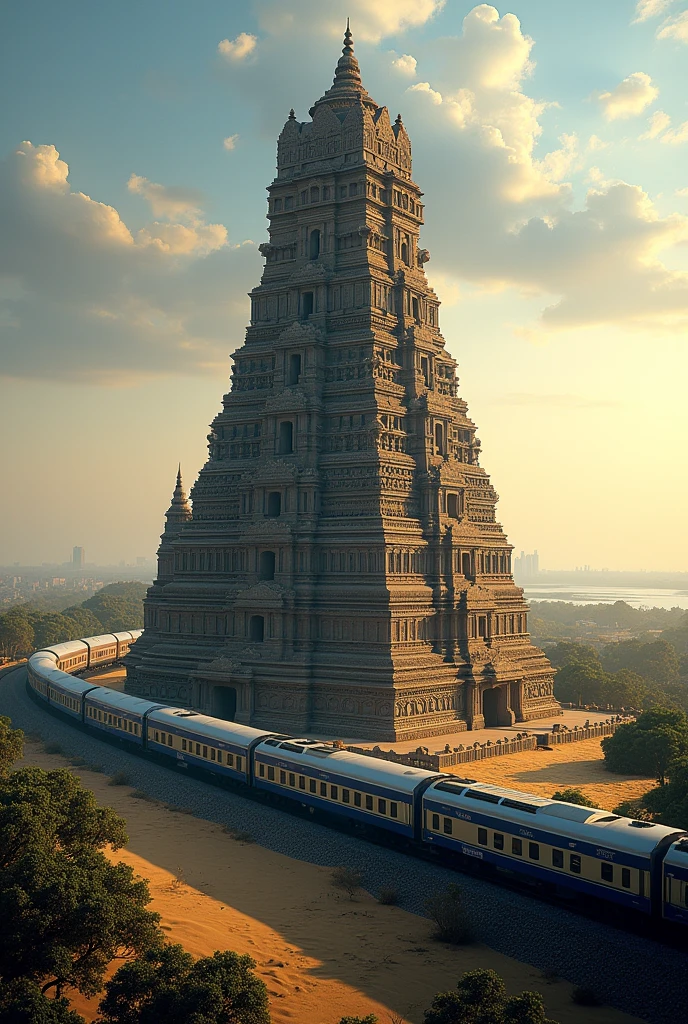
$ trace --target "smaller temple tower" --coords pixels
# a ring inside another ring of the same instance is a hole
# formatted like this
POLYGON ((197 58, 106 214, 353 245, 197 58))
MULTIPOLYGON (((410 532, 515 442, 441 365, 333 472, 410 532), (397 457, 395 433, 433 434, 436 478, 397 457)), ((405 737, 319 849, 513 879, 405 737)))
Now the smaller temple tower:
POLYGON ((171 582, 174 576, 174 542, 178 537, 185 523, 192 519, 192 510, 182 483, 181 467, 179 463, 175 487, 172 498, 171 504, 165 515, 165 525, 157 555, 158 561, 158 572, 155 584, 162 585, 171 582))

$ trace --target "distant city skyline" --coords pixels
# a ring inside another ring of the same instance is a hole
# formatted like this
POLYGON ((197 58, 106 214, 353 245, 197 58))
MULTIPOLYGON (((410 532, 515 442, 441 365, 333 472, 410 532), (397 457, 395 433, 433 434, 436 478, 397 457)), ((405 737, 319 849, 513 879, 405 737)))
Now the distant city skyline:
POLYGON ((688 368, 688 192, 685 3, 521 0, 494 6, 454 0, 292 0, 244 0, 193 6, 174 0, 165 7, 164 30, 154 5, 59 5, 37 0, 5 7, 0 85, 13 98, 0 125, 0 425, 3 481, 12 498, 3 506, 0 563, 67 563, 76 540, 96 565, 129 562, 156 549, 180 459, 188 491, 207 457, 203 439, 228 387, 231 353, 241 342, 250 313, 247 293, 259 278, 266 232, 264 183, 274 175, 276 135, 293 105, 300 120, 332 72, 331 58, 349 14, 367 89, 406 124, 414 146, 413 177, 428 197, 421 243, 432 256, 425 270, 441 301, 440 325, 459 372, 459 389, 480 429, 484 464, 501 497, 496 513, 517 552, 539 550, 543 566, 604 566, 656 571, 688 571, 688 545, 682 542, 688 511, 688 477, 683 468, 688 416, 684 392, 688 368), (36 46, 36 25, 49 45, 36 46))

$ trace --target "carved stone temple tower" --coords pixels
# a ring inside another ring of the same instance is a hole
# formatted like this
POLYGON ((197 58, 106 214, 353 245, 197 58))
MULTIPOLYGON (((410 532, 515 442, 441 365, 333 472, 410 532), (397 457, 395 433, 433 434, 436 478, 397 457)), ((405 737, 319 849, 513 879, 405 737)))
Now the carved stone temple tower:
POLYGON ((495 517, 496 494, 479 462, 480 446, 464 400, 457 395, 456 365, 439 331, 439 301, 423 273, 430 254, 418 245, 423 216, 422 193, 411 177, 411 143, 399 116, 394 123, 364 90, 348 29, 332 87, 310 108, 311 121, 298 122, 292 110, 278 140, 277 176, 269 187, 269 241, 259 247, 266 261, 262 281, 251 294, 251 320, 244 345, 235 352, 231 388, 209 434, 209 458, 192 490, 193 514, 190 519, 179 481, 159 551, 159 574, 146 599, 145 633, 129 655, 127 690, 278 731, 383 740, 429 737, 488 725, 504 725, 557 713, 551 665, 529 639, 523 595, 512 579, 511 547, 495 517))

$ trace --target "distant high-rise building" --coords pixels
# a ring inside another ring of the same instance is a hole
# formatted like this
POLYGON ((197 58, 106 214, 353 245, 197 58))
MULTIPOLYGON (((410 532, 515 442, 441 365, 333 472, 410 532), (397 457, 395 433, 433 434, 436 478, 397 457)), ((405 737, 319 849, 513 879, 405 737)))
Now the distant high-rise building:
POLYGON ((539 574, 539 558, 538 551, 527 554, 523 551, 513 559, 514 567, 514 577, 519 581, 526 581, 536 579, 539 574))
POLYGON ((505 726, 556 713, 552 667, 527 633, 527 606, 511 575, 511 547, 495 515, 497 496, 480 461, 480 441, 457 387, 456 366, 438 329, 439 301, 424 275, 429 252, 420 246, 422 193, 411 177, 411 145, 400 116, 395 120, 365 92, 348 29, 333 85, 310 111, 312 120, 300 123, 292 110, 278 140, 278 175, 269 188, 269 239, 259 247, 266 261, 261 284, 252 291, 252 312, 245 345, 234 353, 232 384, 209 434, 209 459, 193 489, 193 509, 189 508, 179 477, 158 552, 158 576, 145 601, 145 632, 127 657, 127 693, 171 701, 260 728, 390 740, 426 737, 484 726, 505 726))
POLYGON ((83 568, 85 564, 85 549, 80 546, 73 546, 72 564, 74 568, 83 568))

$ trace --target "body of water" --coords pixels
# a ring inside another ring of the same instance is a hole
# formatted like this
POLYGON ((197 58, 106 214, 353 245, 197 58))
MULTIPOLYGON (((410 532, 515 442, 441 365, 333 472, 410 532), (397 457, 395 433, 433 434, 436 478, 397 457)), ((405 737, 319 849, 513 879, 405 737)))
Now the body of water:
POLYGON ((635 608, 648 607, 659 607, 669 609, 675 607, 688 609, 688 591, 684 590, 632 587, 591 586, 566 584, 529 583, 523 585, 526 598, 535 601, 564 601, 579 604, 612 604, 617 601, 623 601, 635 608))

